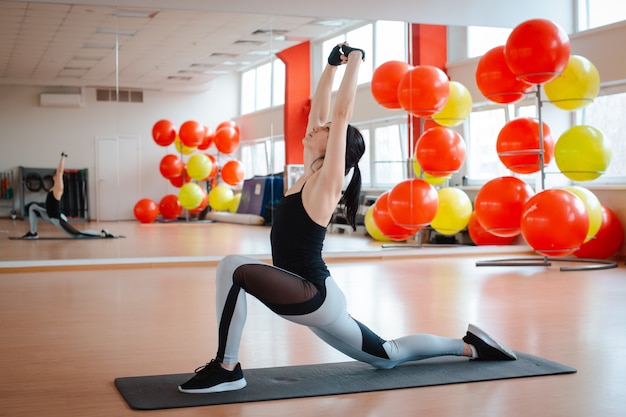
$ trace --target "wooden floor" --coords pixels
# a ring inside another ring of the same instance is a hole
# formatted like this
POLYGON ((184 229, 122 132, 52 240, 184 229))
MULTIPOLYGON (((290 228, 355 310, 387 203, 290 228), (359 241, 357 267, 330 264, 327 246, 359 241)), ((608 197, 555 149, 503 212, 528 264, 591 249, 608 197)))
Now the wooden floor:
MULTIPOLYGON (((107 416, 361 416, 486 416, 527 417, 531 416, 620 417, 626 413, 626 266, 606 270, 561 272, 559 267, 570 263, 557 262, 551 266, 477 267, 476 261, 531 255, 524 247, 490 248, 451 247, 385 248, 363 236, 329 235, 325 249, 331 272, 348 297, 350 313, 388 339, 415 331, 461 337, 469 321, 480 325, 513 348, 578 368, 576 374, 325 397, 148 412, 130 410, 113 385, 115 377, 190 372, 214 356, 216 343, 214 300, 214 275, 216 262, 226 253, 239 253, 267 259, 269 228, 212 223, 177 223, 144 225, 133 222, 81 225, 93 229, 106 228, 127 237, 122 239, 13 241, 7 238, 25 233, 27 222, 0 219, 0 416, 107 416)), ((308 329, 278 319, 252 299, 239 357, 245 368, 343 361, 348 359, 318 340, 308 329)), ((41 225, 40 236, 62 236, 51 227, 41 225)))

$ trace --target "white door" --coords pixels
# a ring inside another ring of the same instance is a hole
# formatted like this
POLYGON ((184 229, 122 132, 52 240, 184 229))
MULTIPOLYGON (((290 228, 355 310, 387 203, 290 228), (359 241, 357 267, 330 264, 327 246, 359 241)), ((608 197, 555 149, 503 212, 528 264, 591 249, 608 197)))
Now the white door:
POLYGON ((97 143, 96 189, 97 195, 97 217, 99 221, 106 221, 129 220, 134 218, 133 208, 137 200, 138 192, 139 165, 138 161, 139 151, 138 147, 139 141, 138 137, 119 136, 121 137, 100 137, 96 139, 97 143))

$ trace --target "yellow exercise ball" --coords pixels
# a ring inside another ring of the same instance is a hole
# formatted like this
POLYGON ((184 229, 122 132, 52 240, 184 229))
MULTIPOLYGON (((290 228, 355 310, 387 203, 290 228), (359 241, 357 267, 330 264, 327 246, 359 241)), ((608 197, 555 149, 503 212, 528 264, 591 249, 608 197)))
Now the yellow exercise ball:
POLYGON ((583 202, 589 216, 589 226, 587 236, 584 242, 586 242, 595 237, 601 226, 603 216, 601 203, 597 197, 589 189, 578 186, 569 186, 564 188, 564 189, 577 195, 583 202))
POLYGON ((233 213, 237 213, 238 209, 239 206, 241 201, 242 193, 238 193, 236 194, 235 194, 230 203, 228 209, 229 212, 233 213))
POLYGON ((366 230, 371 237, 376 240, 382 242, 392 242, 392 240, 385 236, 379 229, 375 223, 373 216, 374 205, 371 205, 367 210, 364 218, 364 222, 366 230))
POLYGON ((612 154, 604 135, 600 130, 591 126, 583 125, 578 125, 570 128, 563 133, 556 142, 554 153, 554 157, 559 170, 567 177, 575 181, 590 181, 599 177, 604 174, 610 163, 612 154))
POLYGON ((198 184, 194 183, 187 183, 182 185, 179 191, 178 198, 181 204, 185 209, 192 210, 197 208, 201 204, 204 197, 204 193, 202 189, 198 184))
POLYGON ((197 147, 189 147, 183 144, 179 136, 177 135, 174 141, 175 148, 176 148, 178 152, 187 155, 191 154, 196 151, 197 147))
POLYGON ((212 168, 212 162, 206 154, 202 153, 198 153, 191 156, 187 164, 187 172, 192 179, 200 181, 204 180, 208 177, 211 172, 212 168))
POLYGON ((461 83, 454 81, 450 81, 449 84, 450 90, 448 100, 444 106, 439 112, 435 113, 432 117, 434 121, 443 126, 451 127, 459 125, 468 117, 471 112, 473 103, 471 95, 468 89, 461 83))
POLYGON ((570 55, 568 63, 562 74, 553 80, 545 84, 544 88, 547 98, 557 107, 564 110, 576 110, 584 108, 592 102, 598 94, 600 90, 600 76, 598 71, 594 64, 586 58, 578 55, 570 55))
POLYGON ((416 158, 413 158, 413 169, 415 174, 417 178, 420 178, 432 185, 439 185, 443 184, 451 178, 451 175, 440 177, 433 176, 423 171, 419 163, 416 158))
POLYGON ((462 190, 458 188, 448 187, 438 189, 439 203, 436 214, 431 223, 431 227, 438 232, 445 235, 453 235, 463 230, 467 227, 473 211, 471 200, 467 194, 462 190))
POLYGON ((231 188, 223 185, 218 185, 212 189, 209 193, 208 200, 210 207, 217 211, 225 211, 229 209, 231 203, 234 198, 234 194, 231 188))

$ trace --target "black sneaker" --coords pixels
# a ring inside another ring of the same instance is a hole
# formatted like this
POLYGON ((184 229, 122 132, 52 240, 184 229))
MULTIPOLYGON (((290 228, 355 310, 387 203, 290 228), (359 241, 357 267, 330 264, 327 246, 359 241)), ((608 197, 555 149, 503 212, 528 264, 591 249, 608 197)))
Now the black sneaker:
POLYGON ((472 358, 475 360, 487 360, 491 361, 504 360, 516 360, 517 358, 516 354, 511 350, 494 339, 475 325, 470 324, 466 334, 463 338, 463 341, 473 346, 476 350, 477 354, 477 358, 472 358))
POLYGON ((179 391, 185 393, 210 393, 237 390, 244 388, 247 384, 239 362, 233 371, 229 371, 221 367, 220 363, 216 360, 212 360, 211 362, 195 370, 196 374, 188 381, 178 387, 179 391))
POLYGON ((37 233, 38 232, 33 233, 29 231, 29 232, 25 234, 22 238, 23 239, 28 239, 32 240, 40 238, 39 237, 37 233))

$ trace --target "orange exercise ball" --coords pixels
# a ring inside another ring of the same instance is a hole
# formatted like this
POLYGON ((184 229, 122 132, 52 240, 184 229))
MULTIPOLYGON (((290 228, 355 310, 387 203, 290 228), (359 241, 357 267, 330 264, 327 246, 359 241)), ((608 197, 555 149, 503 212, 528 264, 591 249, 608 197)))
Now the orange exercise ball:
POLYGON ((217 129, 216 132, 214 141, 215 145, 219 152, 226 154, 230 154, 236 150, 239 146, 240 141, 238 129, 232 126, 224 126, 217 129))
POLYGON ((510 104, 518 102, 525 98, 532 85, 516 78, 515 74, 512 73, 506 62, 504 54, 504 44, 493 48, 486 53, 480 58, 476 68, 475 77, 476 83, 480 91, 484 97, 493 102, 504 104, 510 104))
POLYGON ((155 221, 158 216, 159 212, 159 207, 157 203, 153 200, 148 198, 143 198, 136 203, 134 207, 134 215, 136 219, 143 223, 151 223, 155 221))
POLYGON ((439 197, 436 189, 429 183, 421 179, 408 179, 397 184, 390 190, 388 198, 388 205, 389 213, 394 222, 399 225, 408 229, 417 229, 427 225, 431 222, 436 215, 439 203, 439 197))
POLYGON ((198 150, 206 150, 213 144, 215 136, 215 132, 209 127, 208 126, 204 126, 205 132, 202 141, 197 147, 198 150))
POLYGON ((182 144, 190 148, 195 148, 202 143, 203 139, 205 135, 205 127, 200 123, 196 121, 191 120, 183 123, 180 128, 179 133, 180 140, 182 144))
POLYGON ((168 179, 178 177, 182 175, 184 166, 182 160, 176 155, 172 154, 168 154, 161 159, 159 167, 161 175, 168 179))
POLYGON ((434 66, 424 65, 420 65, 408 71, 402 78, 398 86, 398 100, 402 108, 412 115, 420 117, 430 117, 442 109, 445 105, 449 96, 449 78, 442 70, 434 66))
POLYGON ((384 236, 393 241, 404 241, 408 239, 416 233, 418 229, 416 228, 408 228, 398 225, 391 216, 389 210, 389 199, 390 191, 386 191, 379 196, 374 204, 372 216, 375 224, 384 236))
POLYGON ((567 33, 558 24, 546 19, 530 19, 516 26, 509 35, 504 48, 505 59, 512 73, 519 79, 530 84, 541 84, 551 81, 560 75, 566 67, 570 56, 570 42, 567 33))
POLYGON ((424 172, 436 177, 445 177, 459 170, 465 161, 466 153, 466 146, 464 141, 460 134, 454 130, 443 126, 437 126, 426 131, 417 139, 415 150, 415 157, 424 172))
POLYGON ((411 65, 402 61, 388 61, 376 68, 372 76, 371 85, 372 94, 375 100, 381 105, 386 108, 393 109, 399 109, 401 106, 398 100, 398 86, 401 80, 407 72, 411 69, 411 65))
POLYGON ((495 245, 510 245, 516 238, 516 236, 512 236, 504 237, 495 235, 487 231, 479 222, 475 212, 473 212, 469 220, 467 227, 469 236, 473 243, 478 246, 495 245))
POLYGON ((232 186, 236 186, 243 182, 245 174, 243 165, 240 161, 234 160, 230 160, 223 165, 221 172, 221 176, 225 183, 232 186))
POLYGON ((521 220, 523 210, 525 205, 533 194, 532 188, 525 182, 515 177, 509 176, 503 176, 491 180, 484 184, 476 195, 474 205, 474 210, 480 223, 484 229, 497 236, 506 237, 516 236, 520 234, 521 220))
POLYGON ((562 189, 550 189, 539 192, 528 200, 522 212, 521 228, 522 235, 527 243, 537 252, 546 256, 565 256, 570 254, 581 247, 587 236, 589 225, 589 217, 583 201, 577 195, 562 189))
POLYGON ((167 220, 173 220, 177 218, 181 213, 183 208, 179 200, 177 195, 173 194, 168 194, 161 199, 159 205, 159 210, 162 217, 167 220))
MULTIPOLYGON (((540 171, 541 167, 541 160, 540 153, 541 139, 539 129, 539 123, 538 119, 526 117, 515 119, 509 122, 501 129, 497 138, 496 147, 499 159, 507 168, 516 173, 527 174, 540 171)), ((543 144, 543 161, 545 167, 551 162, 554 154, 555 140, 552 136, 548 125, 542 122, 543 144)))
POLYGON ((156 122, 153 126, 152 131, 152 135, 153 139, 158 145, 163 146, 168 146, 175 140, 176 136, 176 128, 172 122, 165 119, 163 119, 156 122))
POLYGON ((578 250, 574 251, 574 255, 579 258, 602 259, 606 259, 611 257, 620 249, 623 244, 625 236, 622 224, 614 211, 605 206, 601 206, 602 216, 601 224, 599 229, 593 238, 582 244, 578 250))

